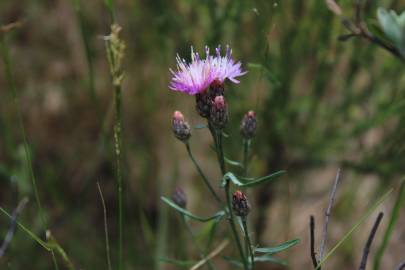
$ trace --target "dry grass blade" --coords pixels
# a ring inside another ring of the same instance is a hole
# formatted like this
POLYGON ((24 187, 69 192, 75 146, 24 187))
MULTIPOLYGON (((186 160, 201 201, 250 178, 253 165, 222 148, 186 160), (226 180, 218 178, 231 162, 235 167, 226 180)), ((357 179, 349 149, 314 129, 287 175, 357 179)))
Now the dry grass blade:
POLYGON ((325 221, 323 229, 322 240, 321 239, 320 249, 319 260, 322 260, 324 252, 326 247, 327 239, 328 226, 331 214, 331 210, 334 203, 335 198, 338 184, 340 180, 341 171, 342 170, 338 169, 335 179, 335 181, 330 194, 328 207, 325 213, 325 221))
POLYGON ((23 21, 19 20, 5 25, 0 26, 0 32, 2 33, 6 33, 12 31, 12 30, 17 28, 22 27, 23 23, 23 21))
POLYGON ((218 255, 229 243, 229 240, 224 240, 218 247, 209 254, 208 255, 207 257, 199 261, 199 262, 189 269, 190 270, 195 270, 199 268, 205 264, 214 257, 218 255))
POLYGON ((342 15, 342 11, 339 5, 333 0, 325 0, 326 6, 327 4, 328 9, 334 13, 339 16, 342 15))
POLYGON ((103 209, 104 228, 105 236, 106 248, 106 252, 108 268, 109 270, 113 269, 112 268, 110 253, 109 236, 108 231, 107 214, 106 207, 104 198, 99 182, 96 182, 97 185, 100 197, 103 209))

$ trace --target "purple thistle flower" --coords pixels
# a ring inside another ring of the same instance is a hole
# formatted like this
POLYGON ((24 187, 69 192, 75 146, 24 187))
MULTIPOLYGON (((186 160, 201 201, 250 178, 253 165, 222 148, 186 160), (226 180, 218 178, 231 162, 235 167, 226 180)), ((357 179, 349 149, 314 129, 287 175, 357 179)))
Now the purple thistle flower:
POLYGON ((170 70, 173 75, 172 81, 169 86, 170 89, 186 93, 190 95, 194 95, 203 91, 208 88, 211 83, 215 78, 214 76, 215 74, 213 71, 209 61, 208 60, 209 56, 210 55, 206 54, 206 59, 200 59, 199 54, 194 52, 192 47, 191 50, 191 57, 192 61, 188 64, 183 58, 182 60, 178 54, 176 58, 177 64, 177 71, 170 70))
POLYGON ((232 51, 229 46, 226 46, 226 52, 225 56, 221 56, 221 46, 216 47, 216 56, 210 58, 210 64, 214 70, 215 75, 215 79, 219 80, 222 84, 227 78, 234 83, 238 83, 240 82, 234 78, 244 75, 248 71, 242 71, 241 66, 241 61, 235 62, 232 57, 232 51))
POLYGON ((177 64, 177 71, 170 70, 173 75, 173 77, 169 85, 170 90, 183 92, 192 95, 204 92, 216 79, 221 83, 228 79, 234 83, 240 83, 235 78, 246 74, 246 71, 242 71, 240 61, 235 63, 231 56, 232 52, 228 45, 227 47, 225 56, 221 56, 221 48, 219 45, 216 49, 216 56, 211 56, 209 53, 209 49, 206 45, 205 50, 206 55, 205 59, 201 59, 198 53, 194 52, 192 47, 191 50, 191 63, 187 63, 178 54, 176 58, 177 64))

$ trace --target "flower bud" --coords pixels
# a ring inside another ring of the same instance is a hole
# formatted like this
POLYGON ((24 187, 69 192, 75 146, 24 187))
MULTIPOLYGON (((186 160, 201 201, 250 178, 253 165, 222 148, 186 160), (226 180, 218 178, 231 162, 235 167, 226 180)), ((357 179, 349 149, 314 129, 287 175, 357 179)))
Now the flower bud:
POLYGON ((209 95, 212 103, 212 101, 216 98, 214 97, 220 96, 224 96, 224 84, 220 81, 217 79, 211 83, 209 90, 209 95))
POLYGON ((176 189, 174 193, 172 195, 172 197, 171 197, 174 203, 183 208, 186 208, 187 202, 187 197, 183 189, 179 187, 176 187, 176 189))
POLYGON ((250 208, 250 206, 245 195, 242 191, 238 190, 233 193, 233 198, 232 203, 234 214, 241 217, 245 217, 249 214, 250 208))
POLYGON ((254 137, 256 133, 257 122, 256 117, 256 113, 253 111, 248 111, 244 116, 241 122, 240 129, 240 131, 242 135, 245 139, 250 139, 254 137))
POLYGON ((200 116, 204 118, 208 118, 210 114, 211 101, 210 96, 207 92, 207 91, 204 92, 196 94, 196 109, 200 116))
POLYGON ((183 114, 179 111, 175 111, 173 115, 172 126, 173 132, 176 138, 184 142, 187 142, 191 135, 191 130, 190 126, 184 119, 184 118, 183 114))
POLYGON ((210 120, 214 126, 215 127, 219 129, 223 129, 226 125, 228 121, 228 112, 227 105, 223 96, 216 96, 211 106, 210 120))

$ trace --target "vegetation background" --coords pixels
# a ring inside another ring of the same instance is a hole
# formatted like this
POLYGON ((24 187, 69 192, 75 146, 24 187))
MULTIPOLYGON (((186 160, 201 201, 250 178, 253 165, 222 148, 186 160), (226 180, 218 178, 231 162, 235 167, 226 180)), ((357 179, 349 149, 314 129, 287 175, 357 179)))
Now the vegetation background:
MULTIPOLYGON (((194 98, 168 90, 169 68, 175 66, 175 54, 188 57, 191 45, 201 52, 206 45, 230 44, 235 56, 249 73, 242 78, 240 85, 226 85, 231 114, 225 150, 234 159, 240 159, 242 154, 239 122, 246 111, 253 108, 258 114, 258 136, 253 142, 252 175, 259 175, 286 169, 287 174, 278 180, 249 194, 256 242, 262 245, 276 244, 292 238, 301 238, 301 243, 281 256, 288 260, 290 269, 310 269, 308 219, 314 213, 320 231, 329 193, 337 168, 342 168, 343 174, 330 226, 329 248, 341 238, 380 195, 391 187, 397 188, 405 172, 405 81, 403 62, 364 40, 352 39, 345 42, 338 41, 339 35, 346 33, 340 21, 321 0, 300 1, 186 0, 118 0, 114 2, 117 22, 123 27, 123 38, 127 45, 124 63, 125 77, 123 88, 123 143, 125 195, 125 263, 128 269, 176 269, 159 261, 161 257, 198 259, 198 255, 175 213, 160 201, 160 195, 170 196, 176 186, 184 187, 188 196, 188 209, 208 216, 215 208, 188 157, 184 146, 171 135, 171 113, 180 108, 193 125, 201 122, 194 109, 194 98)), ((43 238, 44 232, 34 197, 18 117, 20 108, 32 154, 33 168, 49 229, 77 267, 84 269, 106 269, 103 212, 96 182, 100 182, 106 201, 113 264, 116 258, 117 214, 113 135, 113 94, 103 38, 110 31, 111 17, 103 1, 59 0, 2 0, 0 4, 0 25, 22 20, 22 26, 9 33, 5 39, 10 54, 19 100, 18 107, 13 101, 4 66, 0 63, 0 205, 10 212, 24 196, 31 200, 20 216, 20 221, 43 238)), ((0 269, 53 269, 51 256, 23 232, 18 230, 6 254, 0 261, 0 269)), ((327 261, 328 269, 355 269, 359 264, 362 250, 373 221, 374 216, 327 261)), ((210 138, 207 130, 194 130, 191 142, 196 156, 213 182, 220 177, 210 145, 210 138)), ((405 256, 405 214, 402 209, 380 269, 393 269, 405 256)), ((401 11, 405 8, 404 1, 368 0, 363 15, 368 20, 376 20, 376 9, 381 6, 401 11)), ((375 246, 380 245, 397 190, 380 208, 387 214, 376 238, 375 246)), ((338 1, 347 16, 354 16, 353 0, 338 1)), ((6 233, 10 219, 0 215, 0 236, 6 233)), ((223 269, 232 269, 219 256, 215 261, 223 269)), ((286 269, 277 265, 259 265, 258 269, 286 269)), ((223 235, 218 235, 218 244, 223 235)))

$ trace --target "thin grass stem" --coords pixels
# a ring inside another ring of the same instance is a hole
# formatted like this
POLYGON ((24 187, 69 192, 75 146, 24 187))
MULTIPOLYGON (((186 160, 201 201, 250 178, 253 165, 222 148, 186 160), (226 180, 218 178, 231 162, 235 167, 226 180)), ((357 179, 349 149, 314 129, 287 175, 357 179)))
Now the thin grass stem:
POLYGON ((321 267, 332 254, 346 241, 361 224, 373 213, 376 208, 386 200, 391 193, 392 193, 393 189, 390 189, 368 210, 356 223, 343 237, 325 256, 319 263, 315 270, 319 270, 321 267))
POLYGON ((16 108, 19 125, 23 140, 25 156, 27 162, 36 202, 38 208, 41 221, 44 229, 47 227, 45 218, 36 182, 36 178, 33 169, 30 147, 28 141, 24 125, 20 103, 16 88, 10 57, 8 49, 6 43, 5 36, 0 43, 0 47, 5 68, 5 74, 9 84, 11 91, 13 99, 14 104, 16 108))
POLYGON ((122 101, 121 86, 116 84, 115 89, 115 105, 116 121, 114 129, 115 150, 116 158, 116 173, 118 189, 118 198, 119 218, 118 216, 119 222, 119 230, 118 253, 118 269, 121 270, 123 269, 123 206, 122 183, 123 181, 122 176, 121 161, 122 139, 122 107, 121 103, 122 101))
POLYGON ((189 156, 197 170, 204 182, 207 187, 218 203, 222 203, 222 201, 210 183, 208 179, 204 173, 196 160, 193 155, 191 149, 189 142, 186 142, 185 144, 189 156))
POLYGON ((111 262, 110 253, 109 236, 108 232, 107 213, 106 206, 104 198, 99 182, 97 182, 97 185, 101 201, 103 209, 104 230, 105 236, 106 254, 107 260, 108 270, 112 270, 112 266, 111 262))
POLYGON ((182 220, 190 235, 194 244, 196 247, 200 255, 201 260, 204 260, 207 264, 209 269, 213 270, 216 269, 216 268, 211 261, 206 255, 201 247, 198 243, 196 239, 196 237, 189 224, 185 215, 181 215, 182 220))
POLYGON ((53 263, 55 270, 59 270, 59 268, 56 258, 54 251, 51 249, 50 252, 52 256, 53 263))
POLYGON ((99 105, 95 90, 94 75, 93 62, 91 54, 91 50, 90 43, 88 38, 88 34, 81 6, 81 0, 73 0, 74 10, 75 10, 77 22, 79 26, 81 34, 82 41, 84 48, 87 66, 88 73, 88 77, 87 82, 89 89, 91 97, 93 101, 97 107, 98 113, 99 111, 99 105))

